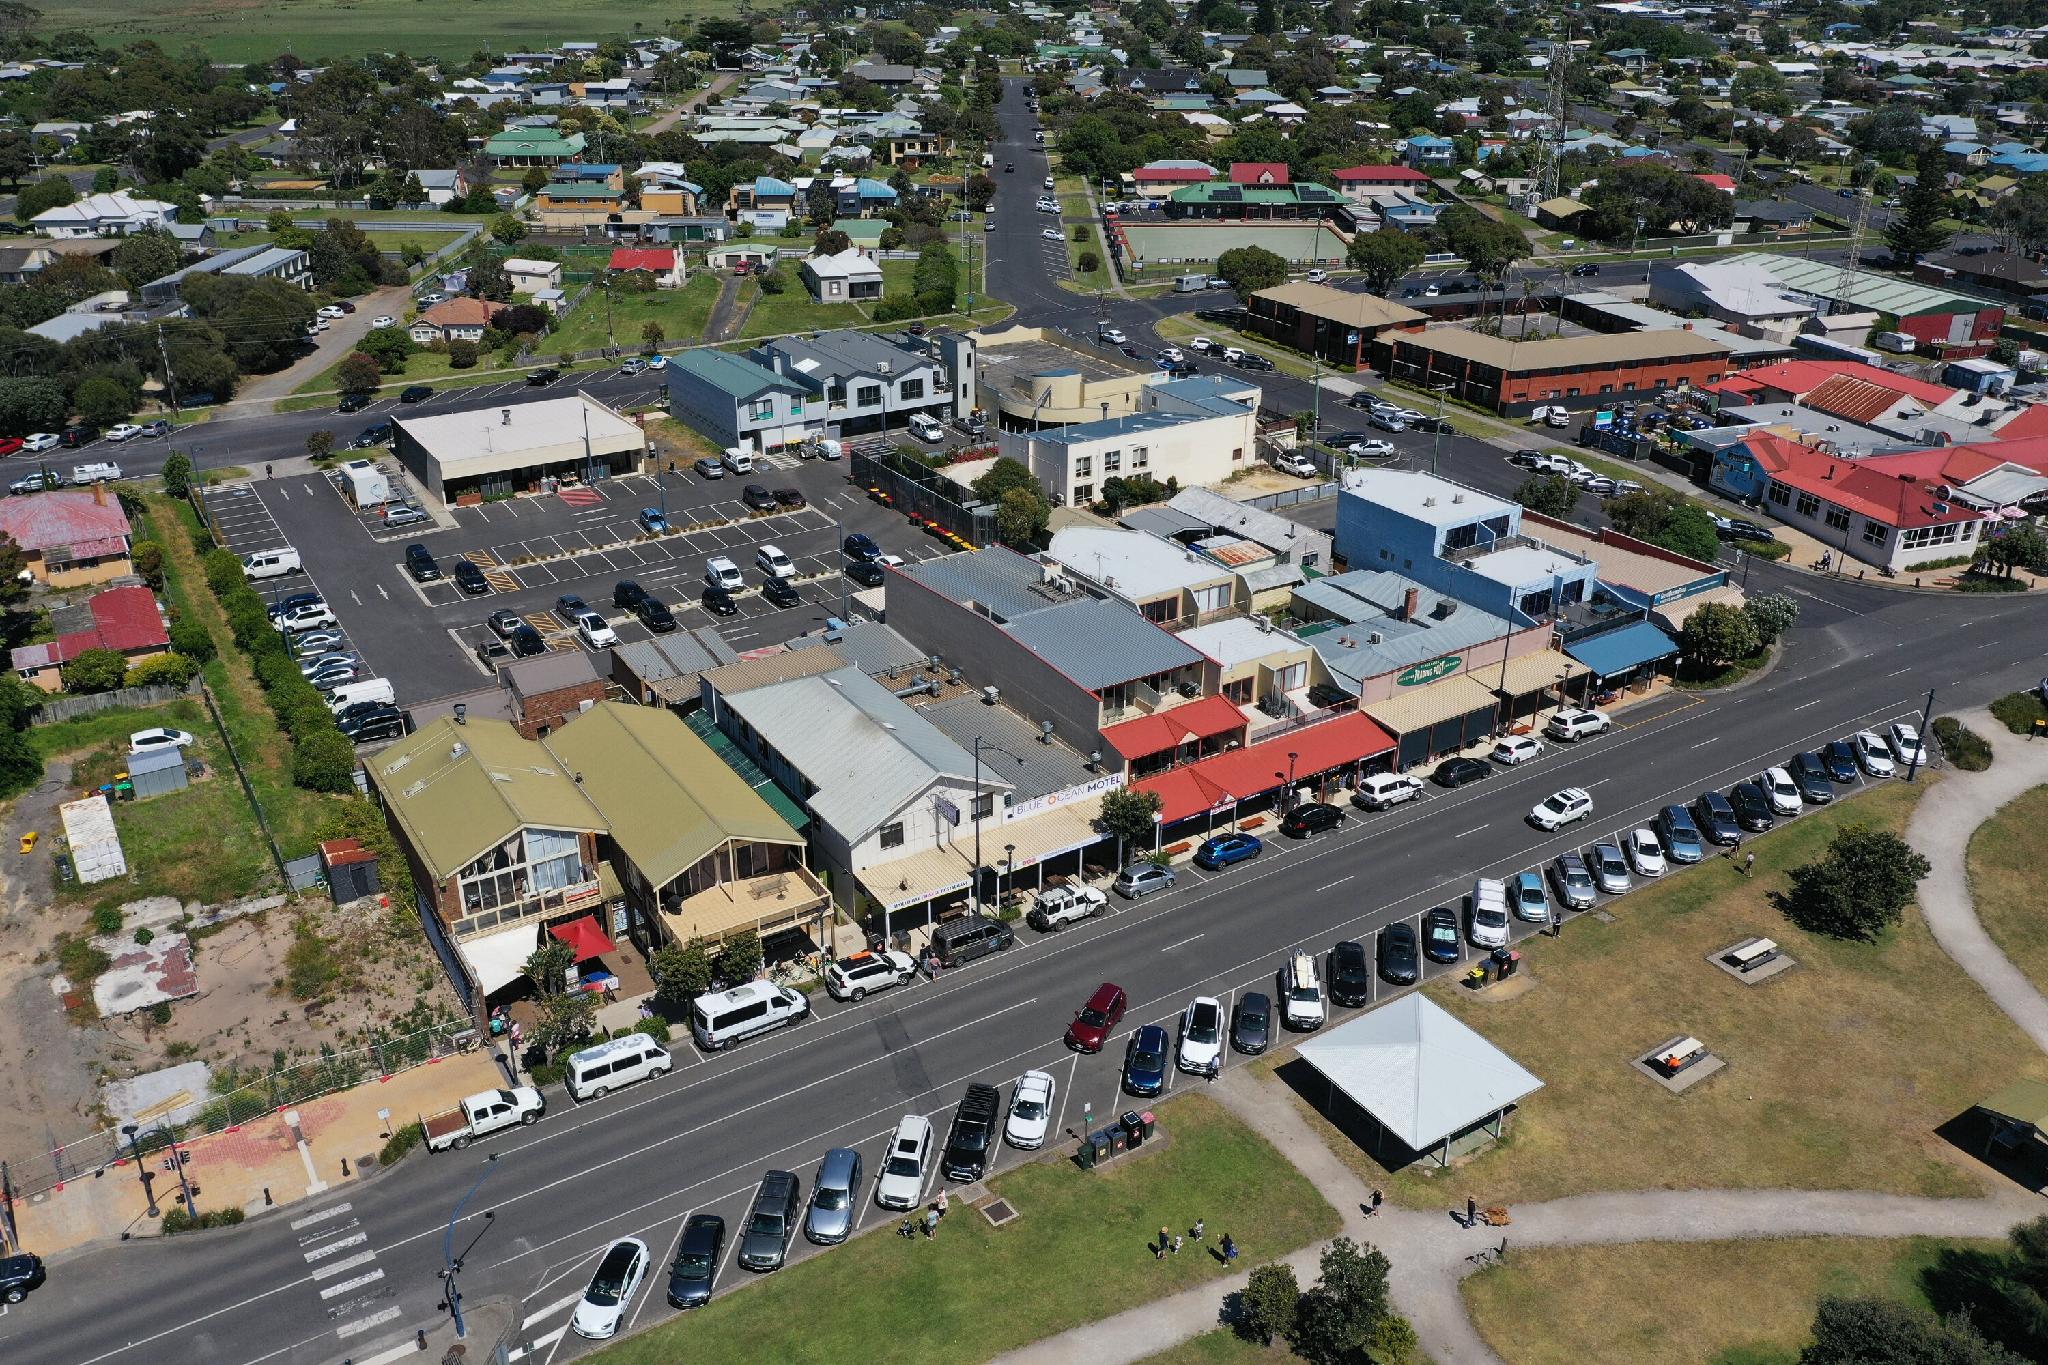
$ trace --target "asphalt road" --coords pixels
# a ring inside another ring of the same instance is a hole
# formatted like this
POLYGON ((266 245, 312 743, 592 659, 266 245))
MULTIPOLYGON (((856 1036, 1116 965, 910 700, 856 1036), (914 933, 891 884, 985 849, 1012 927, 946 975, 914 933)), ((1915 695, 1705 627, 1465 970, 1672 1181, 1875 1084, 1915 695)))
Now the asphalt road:
MULTIPOLYGON (((570 1360, 585 1348, 561 1329, 598 1253, 615 1236, 642 1236, 662 1265, 690 1212, 719 1211, 735 1228, 761 1172, 777 1166, 810 1176, 828 1146, 861 1147, 872 1180, 879 1145, 904 1111, 927 1113, 942 1130, 969 1080, 1006 1084, 1029 1067, 1047 1068, 1059 1083, 1057 1134, 1079 1132, 1084 1103, 1098 1119, 1129 1105, 1116 1094, 1116 1069, 1128 1028, 1171 1019, 1199 992, 1234 1002, 1245 989, 1271 990, 1273 973, 1296 947, 1318 950, 1457 899, 1474 874, 1509 874, 1645 821, 1658 805, 1741 779, 1801 748, 1917 712, 1929 687, 1943 710, 1978 703, 2037 681, 2048 639, 2037 609, 2026 599, 1908 594, 1757 565, 1751 587, 1792 591, 1804 609, 1781 664, 1761 682, 1731 693, 1667 697, 1625 713, 1616 732, 1544 756, 1472 787, 1369 817, 1302 845, 1278 839, 1260 859, 1213 876, 1187 871, 1175 889, 1050 937, 1023 929, 1013 951, 844 1007, 819 997, 810 1021, 708 1058, 679 1041, 673 1075, 579 1108, 552 1092, 549 1118, 494 1145, 500 1158, 455 1232, 466 1296, 518 1295, 534 1361, 570 1360), (1073 1008, 1103 979, 1124 985, 1135 1005, 1101 1056, 1076 1058, 1059 1041, 1073 1008), (1597 811, 1587 824, 1553 836, 1534 831, 1522 817, 1542 795, 1567 784, 1591 790, 1597 811)), ((58 1260, 49 1284, 0 1319, 0 1350, 11 1361, 73 1365, 295 1365, 380 1359, 440 1315, 442 1247, 448 1214, 484 1167, 476 1151, 430 1157, 225 1233, 113 1246, 58 1260)), ((1034 317, 1093 330, 1085 306, 1043 281, 1007 278, 1009 251, 999 247, 991 285, 1034 317)), ((1503 479, 1513 472, 1491 446, 1446 437, 1446 466, 1503 479)), ((667 1316, 658 1273, 630 1310, 636 1326, 667 1316)), ((1127 331, 1150 315, 1150 305, 1109 305, 1127 331)), ((720 1286, 746 1278, 727 1258, 720 1286)), ((444 533, 452 543, 495 526, 444 533)), ((1269 402, 1294 404, 1284 381, 1269 402)), ((365 572, 389 576, 377 555, 365 572)), ((863 1202, 865 1225, 884 1216, 863 1202)))

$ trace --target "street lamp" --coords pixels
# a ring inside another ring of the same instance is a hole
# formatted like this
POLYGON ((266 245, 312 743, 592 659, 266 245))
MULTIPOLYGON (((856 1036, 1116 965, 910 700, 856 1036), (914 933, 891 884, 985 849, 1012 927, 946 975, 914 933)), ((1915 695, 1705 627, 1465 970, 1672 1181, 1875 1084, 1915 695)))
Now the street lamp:
MULTIPOLYGON (((456 1225, 466 1204, 495 1168, 499 1155, 493 1151, 484 1158, 483 1169, 452 1211, 444 1233, 444 1269, 439 1273, 446 1286, 445 1305, 449 1310, 457 1339, 466 1337, 466 1327, 462 1316, 460 1295, 457 1278, 462 1267, 462 1258, 454 1255, 452 1243, 456 1225)), ((487 1221, 494 1219, 495 1210, 487 1210, 484 1215, 487 1221)))
POLYGON ((982 910, 981 894, 982 860, 981 832, 983 797, 980 786, 981 765, 980 754, 985 749, 993 750, 1013 759, 1022 768, 1026 763, 1021 757, 1001 746, 987 742, 978 734, 973 740, 972 751, 974 765, 972 803, 975 841, 973 890, 975 912, 982 910))
POLYGON ((1002 873, 998 879, 998 907, 999 913, 1004 901, 1005 891, 1004 878, 1008 877, 1010 884, 1009 889, 1014 889, 1014 857, 1016 845, 1008 842, 1005 846, 1005 854, 1002 873))
POLYGON ((129 1141, 131 1153, 137 1165, 138 1173, 147 1201, 146 1217, 155 1218, 162 1216, 154 1194, 152 1180, 148 1170, 146 1160, 140 1150, 138 1140, 138 1126, 134 1124, 122 1125, 121 1132, 129 1141))

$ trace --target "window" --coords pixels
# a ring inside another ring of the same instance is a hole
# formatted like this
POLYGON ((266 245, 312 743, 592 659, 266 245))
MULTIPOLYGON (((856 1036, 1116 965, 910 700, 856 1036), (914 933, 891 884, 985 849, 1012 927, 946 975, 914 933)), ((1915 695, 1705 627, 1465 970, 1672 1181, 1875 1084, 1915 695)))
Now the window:
POLYGON ((1224 683, 1221 689, 1221 695, 1232 704, 1240 706, 1251 704, 1255 699, 1255 678, 1243 678, 1224 683))
POLYGON ((1122 452, 1118 450, 1108 450, 1103 452, 1103 467, 1107 475, 1121 470, 1122 464, 1122 452))
POLYGON ((879 831, 881 849, 889 849, 901 847, 905 841, 904 825, 900 820, 882 826, 879 831))
POLYGON ((1634 380, 1624 381, 1621 387, 1624 392, 1633 392, 1636 387, 1634 380))
POLYGON ((1131 449, 1131 466, 1134 470, 1147 468, 1149 463, 1148 447, 1140 446, 1131 449))
POLYGON ((1231 605, 1232 593, 1231 586, 1226 583, 1193 589, 1194 606, 1197 613, 1207 613, 1225 610, 1231 605))
POLYGON ((772 399, 761 399, 751 403, 749 413, 751 420, 758 421, 764 421, 771 420, 774 415, 774 404, 772 399))
POLYGON ((1090 477, 1092 473, 1092 457, 1083 455, 1075 457, 1073 473, 1077 477, 1090 477))
POLYGON ((1092 484, 1079 484, 1074 487, 1073 497, 1076 504, 1083 504, 1093 501, 1093 489, 1092 484))
POLYGON ((1812 518, 1817 514, 1821 502, 1816 495, 1808 491, 1800 491, 1797 496, 1795 504, 1795 510, 1801 517, 1812 518))
POLYGON ((1144 617, 1156 624, 1165 624, 1178 619, 1178 602, 1176 597, 1166 597, 1140 604, 1139 610, 1144 617))
POLYGON ((1963 525, 1956 523, 1916 528, 1904 531, 1899 539, 1901 548, 1911 550, 1954 543, 1963 538, 1963 525))
POLYGON ((992 816, 994 807, 994 798, 992 794, 983 794, 974 799, 971 819, 987 819, 992 816))
POLYGON ((1863 524, 1861 539, 1867 544, 1881 546, 1886 542, 1888 529, 1883 523, 1866 518, 1863 524))
POLYGON ((904 401, 920 399, 925 395, 925 381, 921 378, 903 380, 899 386, 899 395, 904 401))
POLYGON ((1573 387, 1568 390, 1568 396, 1572 397, 1576 397, 1580 396, 1580 389, 1573 387))
POLYGON ((882 401, 882 387, 877 384, 862 384, 856 391, 856 406, 866 408, 880 405, 882 401))
POLYGON ((1598 392, 1602 395, 1612 394, 1613 390, 1613 384, 1602 384, 1598 392))
POLYGON ((1668 382, 1666 378, 1659 377, 1654 380, 1653 388, 1660 390, 1665 388, 1668 382))
POLYGON ((826 395, 828 403, 843 404, 846 400, 846 389, 842 381, 834 381, 829 387, 826 395))
POLYGON ((1826 525, 1833 529, 1840 531, 1846 531, 1849 526, 1850 518, 1847 509, 1829 503, 1824 518, 1826 525))
POLYGON ((1240 461, 1244 458, 1245 453, 1243 448, 1233 448, 1232 457, 1233 462, 1240 461))
POLYGON ((1778 506, 1789 506, 1791 499, 1790 491, 1786 486, 1773 483, 1769 486, 1766 495, 1769 501, 1778 506))

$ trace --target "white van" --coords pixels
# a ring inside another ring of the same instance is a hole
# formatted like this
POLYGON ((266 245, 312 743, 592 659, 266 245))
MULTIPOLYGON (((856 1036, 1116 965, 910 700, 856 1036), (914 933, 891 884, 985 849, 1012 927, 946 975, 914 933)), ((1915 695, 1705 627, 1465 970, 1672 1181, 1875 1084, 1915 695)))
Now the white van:
POLYGON ((699 1046, 710 1051, 720 1050, 734 1042, 805 1018, 810 1012, 809 1000, 799 992, 764 981, 754 981, 724 992, 699 996, 691 1009, 691 1030, 699 1046))
POLYGON ((330 709, 337 713, 352 705, 362 702, 368 702, 395 705, 395 691, 391 682, 384 678, 373 678, 342 685, 334 690, 329 699, 330 709))
POLYGON ((789 579, 795 577, 795 567, 789 557, 778 547, 772 544, 764 544, 757 549, 756 560, 757 567, 765 574, 771 577, 781 579, 789 579))
POLYGON ((251 580, 260 580, 285 576, 304 571, 300 553, 293 547, 285 546, 260 551, 244 556, 242 561, 245 577, 251 580))
POLYGON ((644 1034, 628 1034, 572 1054, 567 1061, 565 1085, 572 1098, 579 1101, 598 1098, 621 1086, 667 1074, 673 1066, 673 1057, 656 1039, 644 1034))
POLYGON ((753 456, 751 452, 742 447, 730 447, 723 451, 721 462, 725 468, 736 474, 747 474, 753 471, 753 456))
POLYGON ((944 440, 945 430, 942 424, 929 415, 921 412, 910 416, 907 423, 910 433, 918 439, 931 443, 936 443, 944 440))
POLYGON ((120 480, 123 476, 119 465, 111 462, 96 462, 75 465, 71 473, 71 483, 78 485, 120 480))

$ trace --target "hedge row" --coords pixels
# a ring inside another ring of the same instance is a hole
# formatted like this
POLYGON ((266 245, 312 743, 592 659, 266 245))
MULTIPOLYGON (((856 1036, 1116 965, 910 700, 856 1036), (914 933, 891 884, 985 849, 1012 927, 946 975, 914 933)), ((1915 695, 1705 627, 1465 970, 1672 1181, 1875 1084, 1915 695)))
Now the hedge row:
POLYGON ((208 584, 221 605, 236 646, 249 657, 253 673, 279 723, 293 743, 292 779, 296 786, 315 791, 343 793, 353 791, 354 747, 340 731, 324 698, 303 676, 284 635, 272 624, 264 599, 249 586, 239 558, 226 550, 216 549, 207 552, 202 561, 208 584))

